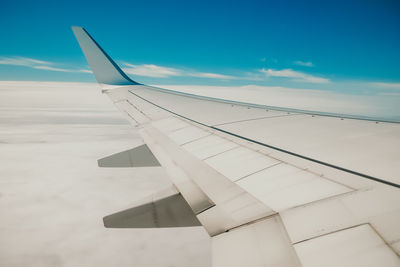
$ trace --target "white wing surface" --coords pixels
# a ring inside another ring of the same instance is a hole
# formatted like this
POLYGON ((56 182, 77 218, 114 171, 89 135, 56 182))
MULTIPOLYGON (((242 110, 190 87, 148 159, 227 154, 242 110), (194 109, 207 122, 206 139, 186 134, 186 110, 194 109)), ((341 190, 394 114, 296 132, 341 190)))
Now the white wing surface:
MULTIPOLYGON (((395 122, 376 121, 372 119, 270 107, 200 96, 142 85, 128 78, 82 27, 73 27, 74 32, 89 63, 99 83, 109 85, 110 89, 103 90, 138 130, 154 157, 145 156, 165 168, 182 200, 174 193, 156 202, 153 198, 150 202, 174 210, 166 218, 167 223, 157 223, 155 217, 140 217, 140 228, 147 225, 142 218, 149 218, 149 227, 176 226, 186 226, 200 222, 212 238, 213 266, 400 266, 400 124, 395 122), (181 216, 170 199, 188 205, 193 213, 186 211, 181 216), (190 220, 187 216, 196 216, 196 220, 190 220)), ((145 214, 154 214, 153 205, 145 205, 145 214)), ((133 220, 142 209, 143 205, 134 209, 133 220)), ((162 209, 158 207, 157 214, 164 214, 162 209)), ((124 153, 128 155, 141 156, 137 153, 124 153)), ((116 162, 108 158, 107 162, 116 162)))

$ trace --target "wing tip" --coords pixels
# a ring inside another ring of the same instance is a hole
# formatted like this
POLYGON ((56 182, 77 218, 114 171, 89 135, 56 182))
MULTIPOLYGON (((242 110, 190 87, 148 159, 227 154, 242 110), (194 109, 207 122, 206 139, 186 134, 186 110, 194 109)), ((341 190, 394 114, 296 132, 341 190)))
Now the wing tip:
POLYGON ((94 74, 96 79, 100 84, 121 86, 124 85, 138 85, 138 83, 129 78, 113 60, 101 47, 92 37, 86 30, 84 27, 78 26, 71 26, 73 32, 94 74))
POLYGON ((75 33, 76 30, 85 30, 84 27, 75 25, 71 26, 72 31, 75 33))

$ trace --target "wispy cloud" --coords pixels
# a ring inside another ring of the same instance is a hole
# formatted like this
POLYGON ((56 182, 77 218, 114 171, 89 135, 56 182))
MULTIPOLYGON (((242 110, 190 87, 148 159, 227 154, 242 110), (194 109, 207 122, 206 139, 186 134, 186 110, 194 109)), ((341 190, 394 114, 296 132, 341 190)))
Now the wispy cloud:
POLYGON ((375 82, 371 83, 371 85, 384 88, 387 89, 389 89, 400 90, 400 83, 395 83, 379 82, 375 82))
POLYGON ((167 78, 177 76, 195 77, 215 79, 236 79, 236 77, 229 75, 219 74, 215 73, 192 71, 194 70, 179 69, 175 68, 156 65, 152 64, 148 64, 136 65, 128 63, 123 63, 124 67, 125 66, 122 70, 128 74, 131 74, 141 76, 150 77, 167 78))
POLYGON ((65 72, 74 72, 91 73, 91 71, 90 70, 82 69, 72 69, 56 67, 57 64, 53 62, 45 61, 31 58, 23 57, 0 57, 0 63, 1 65, 5 65, 22 66, 37 69, 50 71, 65 72))
POLYGON ((76 71, 79 71, 77 72, 88 73, 93 73, 92 70, 86 69, 80 69, 76 71))
POLYGON ((38 65, 40 66, 34 66, 32 67, 36 69, 47 70, 53 71, 66 72, 73 72, 73 70, 66 69, 53 67, 49 66, 45 66, 43 65, 44 66, 38 65))
POLYGON ((123 64, 127 67, 123 68, 123 69, 126 73, 140 76, 153 77, 165 78, 173 76, 182 76, 182 71, 178 69, 174 68, 160 66, 152 64, 135 65, 127 63, 123 64))
POLYGON ((316 76, 304 73, 304 72, 297 71, 290 69, 275 70, 273 69, 264 69, 264 68, 259 71, 269 77, 277 77, 290 78, 294 80, 295 81, 301 82, 318 83, 327 83, 331 81, 329 79, 316 76))
POLYGON ((310 67, 312 67, 315 65, 311 62, 300 61, 296 61, 292 63, 295 65, 310 67))
POLYGON ((48 65, 52 64, 51 62, 34 59, 30 58, 22 57, 0 57, 0 64, 5 65, 25 66, 44 65, 48 65))
POLYGON ((235 79, 238 78, 230 75, 217 74, 215 73, 210 73, 196 72, 197 73, 193 73, 189 74, 189 76, 205 78, 222 79, 235 79))

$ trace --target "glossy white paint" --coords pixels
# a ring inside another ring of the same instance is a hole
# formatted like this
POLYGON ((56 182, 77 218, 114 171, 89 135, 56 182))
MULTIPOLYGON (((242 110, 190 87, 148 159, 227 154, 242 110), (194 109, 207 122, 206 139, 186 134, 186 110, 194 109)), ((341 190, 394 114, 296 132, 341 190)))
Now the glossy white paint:
POLYGON ((283 163, 281 163, 249 176, 237 182, 244 189, 259 199, 264 203, 276 211, 281 211, 296 206, 298 206, 315 201, 336 195, 351 191, 351 189, 317 176, 311 173, 283 163))
POLYGON ((213 237, 219 235, 229 230, 268 216, 274 214, 274 212, 266 208, 262 203, 255 201, 251 196, 244 194, 234 197, 232 200, 225 203, 218 203, 217 205, 198 214, 197 217, 212 238, 213 237))
POLYGON ((149 118, 136 108, 131 102, 127 101, 121 101, 117 103, 119 104, 118 105, 127 113, 139 124, 145 123, 149 121, 149 118))
POLYGON ((305 241, 294 245, 295 249, 303 267, 317 267, 324 266, 328 267, 345 266, 353 267, 378 266, 393 267, 400 266, 400 262, 398 256, 394 253, 368 224, 363 225, 347 229, 329 234, 305 241))
POLYGON ((182 146, 185 150, 189 152, 198 158, 202 160, 232 149, 239 146, 237 144, 226 139, 220 137, 216 135, 210 135, 195 141, 186 144, 182 146))
MULTIPOLYGON (((181 147, 162 132, 150 125, 145 125, 140 133, 153 151, 155 149, 154 153, 164 167, 171 170, 168 172, 172 175, 180 173, 186 177, 200 188, 203 193, 215 204, 215 207, 210 208, 203 212, 197 213, 198 218, 211 236, 219 234, 233 228, 253 221, 270 215, 274 213, 271 209, 231 181, 226 177, 222 175, 205 163, 187 152, 181 147), (160 160, 157 155, 163 155, 160 160)), ((177 178, 170 178, 174 180, 177 178)))
POLYGON ((267 219, 250 224, 219 235, 212 238, 212 245, 213 267, 223 267, 227 266, 234 267, 253 266, 251 267, 274 266, 300 266, 298 259, 286 235, 285 230, 281 223, 278 216, 274 216, 267 219))
POLYGON ((395 242, 391 244, 392 248, 396 251, 399 256, 400 254, 400 241, 396 241, 398 242, 395 242))
POLYGON ((372 121, 365 121, 325 117, 312 117, 307 115, 285 117, 264 119, 255 121, 250 121, 221 126, 221 128, 230 132, 290 151, 339 166, 380 178, 386 179, 396 183, 400 183, 400 152, 400 124, 388 123, 381 123, 377 124, 372 121))
MULTIPOLYGON (((389 244, 400 240, 400 197, 399 190, 388 186, 378 186, 371 190, 367 190, 356 194, 351 194, 341 200, 351 212, 358 218, 365 221, 371 222, 375 229, 379 231, 380 234, 389 244)), ((400 251, 398 251, 398 252, 400 256, 400 251)))
POLYGON ((235 181, 253 173, 260 171, 280 162, 274 159, 251 150, 243 147, 239 147, 234 149, 221 153, 215 156, 209 158, 204 161, 213 168, 226 177, 233 181, 235 181))
POLYGON ((130 93, 125 91, 124 95, 127 100, 134 105, 142 112, 147 116, 152 119, 155 120, 165 117, 164 114, 168 114, 169 117, 172 114, 169 114, 163 110, 149 103, 142 99, 141 99, 130 93))
POLYGON ((250 108, 239 105, 234 105, 227 103, 220 103, 213 101, 203 100, 167 93, 161 91, 157 91, 146 86, 133 86, 131 90, 134 93, 152 102, 178 114, 181 114, 188 118, 201 122, 208 125, 219 125, 238 121, 259 119, 262 118, 288 116, 287 112, 250 108))
POLYGON ((215 125, 219 128, 264 143, 343 167, 395 182, 400 183, 400 177, 396 174, 400 173, 400 154, 396 152, 400 150, 400 124, 392 123, 376 123, 372 121, 368 121, 321 116, 315 116, 279 111, 275 111, 228 104, 208 100, 192 98, 151 89, 144 86, 132 86, 132 91, 156 104, 181 115, 209 125, 215 125))
POLYGON ((147 144, 154 154, 158 160, 166 170, 168 175, 173 183, 181 193, 185 199, 191 207, 194 213, 197 214, 208 208, 212 207, 214 204, 212 200, 205 194, 201 188, 192 181, 185 172, 174 163, 172 159, 159 145, 153 137, 149 135, 146 131, 140 129, 140 133, 143 139, 147 144))
POLYGON ((284 211, 280 213, 282 219, 292 242, 295 243, 344 228, 359 224, 361 223, 357 217, 344 205, 340 198, 317 202, 304 206, 302 206, 284 211))
MULTIPOLYGON (((280 213, 283 221, 290 237, 293 243, 299 242, 305 240, 342 229, 365 223, 370 223, 379 233, 382 238, 390 245, 396 243, 400 238, 400 206, 400 196, 396 189, 386 186, 379 186, 371 189, 361 191, 357 191, 347 194, 287 210, 280 213)), ((400 250, 394 248, 400 254, 400 250)))
POLYGON ((168 135, 171 139, 179 145, 180 145, 191 142, 192 141, 197 140, 203 137, 210 135, 211 133, 194 126, 189 126, 172 132, 168 135))
POLYGON ((333 168, 328 167, 324 165, 314 162, 281 152, 273 150, 269 148, 260 146, 253 143, 254 144, 244 143, 251 149, 257 149, 265 153, 274 157, 279 160, 302 169, 306 170, 328 179, 344 185, 355 190, 360 189, 370 188, 376 186, 377 182, 367 179, 361 178, 360 176, 346 172, 333 168))
POLYGON ((152 125, 159 130, 167 134, 168 134, 174 131, 190 126, 190 124, 176 117, 172 116, 169 117, 161 120, 158 120, 154 122, 152 122, 152 125))

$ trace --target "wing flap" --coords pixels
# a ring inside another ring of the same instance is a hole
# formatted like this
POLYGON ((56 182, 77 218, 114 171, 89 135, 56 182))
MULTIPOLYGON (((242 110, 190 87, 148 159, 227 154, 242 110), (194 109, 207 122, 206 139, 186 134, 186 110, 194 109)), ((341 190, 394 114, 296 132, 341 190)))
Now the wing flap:
POLYGON ((241 227, 219 235, 212 238, 213 267, 223 267, 228 266, 233 267, 252 266, 256 267, 271 266, 300 266, 299 261, 290 241, 286 235, 284 227, 281 222, 279 216, 273 216, 266 219, 247 225, 241 227))
POLYGON ((103 218, 104 226, 107 228, 155 228, 180 227, 201 226, 201 224, 184 198, 179 193, 135 207, 115 213, 116 214, 109 215, 103 218))

